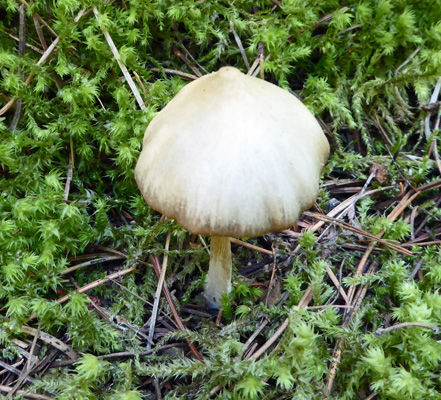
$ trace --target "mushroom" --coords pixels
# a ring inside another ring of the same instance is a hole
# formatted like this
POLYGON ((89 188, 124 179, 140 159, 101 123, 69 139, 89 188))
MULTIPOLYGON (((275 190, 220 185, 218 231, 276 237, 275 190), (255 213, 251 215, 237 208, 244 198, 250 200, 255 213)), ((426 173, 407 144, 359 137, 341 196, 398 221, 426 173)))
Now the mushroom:
POLYGON ((297 98, 274 84, 244 74, 232 67, 224 67, 218 71, 202 77, 184 87, 151 121, 145 133, 142 150, 135 171, 135 178, 145 200, 152 208, 173 219, 193 234, 211 235, 211 255, 205 290, 205 296, 210 307, 219 308, 222 292, 228 293, 231 288, 231 260, 230 237, 251 237, 286 229, 296 222, 303 211, 311 206, 317 198, 320 174, 329 154, 329 143, 315 118, 297 98))

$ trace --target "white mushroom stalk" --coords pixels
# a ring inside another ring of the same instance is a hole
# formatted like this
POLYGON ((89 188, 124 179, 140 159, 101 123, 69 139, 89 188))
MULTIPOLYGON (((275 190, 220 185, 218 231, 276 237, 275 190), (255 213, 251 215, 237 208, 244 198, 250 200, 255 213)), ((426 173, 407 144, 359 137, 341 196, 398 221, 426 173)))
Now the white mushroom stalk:
POLYGON ((232 269, 231 246, 229 237, 211 236, 211 251, 210 260, 205 289, 205 297, 207 301, 207 305, 211 308, 219 308, 223 292, 229 293, 231 289, 231 273, 232 269))
POLYGON ((219 307, 222 292, 229 292, 231 288, 231 259, 229 237, 251 237, 289 228, 295 223, 302 212, 313 204, 317 197, 320 174, 329 154, 329 144, 317 120, 300 101, 286 91, 270 83, 244 74, 232 67, 225 67, 216 72, 202 77, 184 87, 150 123, 144 137, 142 151, 135 170, 135 178, 142 194, 149 205, 180 224, 192 233, 212 236, 212 253, 205 292, 209 305, 219 307))

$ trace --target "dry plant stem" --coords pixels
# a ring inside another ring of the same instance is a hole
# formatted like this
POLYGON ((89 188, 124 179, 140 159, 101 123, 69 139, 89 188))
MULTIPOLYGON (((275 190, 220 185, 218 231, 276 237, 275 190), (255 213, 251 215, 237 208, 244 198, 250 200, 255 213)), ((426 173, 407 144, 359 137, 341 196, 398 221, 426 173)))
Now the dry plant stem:
MULTIPOLYGON (((106 259, 109 255, 107 251, 102 253, 91 253, 83 254, 78 256, 68 257, 67 261, 70 263, 78 261, 87 260, 92 260, 92 261, 97 258, 102 258, 106 259)), ((122 254, 120 254, 121 258, 127 258, 127 256, 122 254)), ((59 273, 63 275, 63 272, 59 273)))
MULTIPOLYGON (((111 276, 110 277, 106 278, 119 286, 123 289, 147 304, 153 307, 153 304, 142 298, 132 291, 119 283, 111 276)), ((104 246, 96 245, 95 248, 109 252, 120 256, 123 258, 129 257, 125 254, 121 252, 104 246)), ((139 259, 135 260, 145 266, 150 268, 155 267, 151 264, 149 264, 139 259)), ((164 316, 169 319, 172 323, 175 323, 168 315, 164 313, 164 316)), ((177 323, 175 327, 178 327, 177 323)), ((158 277, 159 279, 159 274, 158 277)))
MULTIPOLYGON (((109 275, 104 278, 95 281, 88 284, 84 286, 78 290, 78 293, 84 293, 107 282, 120 277, 126 275, 131 272, 136 271, 136 267, 130 267, 132 268, 125 269, 109 275)), ((57 302, 61 304, 67 301, 71 297, 70 293, 69 295, 64 296, 57 300, 57 302)))
POLYGON ((367 397, 366 398, 365 400, 371 400, 375 398, 378 394, 379 393, 375 391, 372 393, 367 397))
POLYGON ((418 242, 412 243, 414 242, 407 243, 405 243, 401 246, 406 247, 421 246, 425 246, 436 245, 441 243, 441 240, 433 240, 435 241, 422 242, 418 242))
MULTIPOLYGON (((343 317, 343 323, 345 326, 348 325, 352 318, 355 314, 360 308, 363 300, 367 292, 369 285, 367 284, 359 288, 352 301, 351 308, 347 309, 343 317)), ((376 259, 369 267, 366 274, 371 274, 377 271, 379 266, 379 261, 376 259)))
POLYGON ((316 213, 305 211, 304 214, 311 217, 338 225, 345 229, 349 230, 366 237, 376 242, 383 244, 383 245, 403 254, 408 255, 413 255, 413 253, 406 249, 404 249, 400 246, 381 239, 381 236, 376 236, 369 233, 360 229, 354 227, 346 223, 337 220, 337 219, 326 216, 316 213))
POLYGON ((260 72, 260 78, 263 79, 264 79, 263 67, 262 69, 264 61, 266 61, 270 58, 270 54, 263 59, 262 57, 259 57, 259 64, 255 71, 253 72, 251 76, 256 77, 260 72))
POLYGON ((244 357, 244 360, 248 360, 252 355, 256 349, 258 345, 258 343, 253 343, 249 349, 246 353, 244 357))
MULTIPOLYGON (((435 159, 438 170, 441 176, 441 162, 439 157, 437 141, 437 140, 436 136, 433 141, 432 152, 435 159)), ((438 130, 440 122, 441 114, 438 114, 436 122, 434 127, 434 131, 437 130, 438 130)))
MULTIPOLYGON (((31 361, 33 365, 37 365, 36 366, 33 370, 33 371, 40 368, 40 363, 44 361, 44 360, 47 356, 40 361, 37 354, 36 356, 35 353, 35 349, 30 349, 33 351, 27 351, 23 349, 28 347, 28 346, 27 342, 25 347, 22 347, 24 343, 20 343, 20 339, 13 339, 14 345, 15 343, 15 348, 20 355, 24 357, 27 361, 27 362, 31 361)), ((56 349, 51 349, 58 354, 60 352, 56 349)))
MULTIPOLYGON (((264 319, 260 325, 259 326, 248 339, 244 345, 243 347, 240 355, 234 358, 234 362, 237 362, 238 358, 242 356, 244 360, 248 360, 252 356, 252 352, 247 353, 245 357, 243 357, 245 353, 256 338, 264 328, 269 322, 269 321, 265 316, 264 319)), ((218 392, 222 388, 222 384, 218 384, 217 386, 213 388, 210 392, 210 395, 213 395, 218 392)))
MULTIPOLYGON (((40 22, 47 27, 51 34, 55 37, 57 37, 57 35, 55 31, 43 20, 39 14, 35 13, 34 14, 35 18, 40 22)), ((25 5, 28 8, 30 8, 30 4, 24 0, 19 0, 21 4, 25 5)))
MULTIPOLYGON (((390 214, 387 218, 393 221, 400 216, 405 209, 421 192, 416 192, 409 198, 409 194, 405 195, 400 202, 390 214)), ((374 248, 377 242, 374 241, 369 244, 368 248, 362 258, 360 262, 354 275, 354 278, 358 278, 361 274, 367 262, 368 258, 370 254, 374 248)), ((352 300, 352 296, 354 291, 355 286, 352 284, 349 289, 348 294, 349 299, 352 300)), ((382 231, 376 236, 380 239, 384 235, 384 231, 382 231)))
POLYGON ((107 255, 82 263, 75 265, 60 272, 59 275, 62 276, 70 273, 80 268, 88 267, 89 266, 108 261, 123 259, 124 257, 117 255, 107 255))
MULTIPOLYGON (((110 318, 108 317, 107 313, 102 310, 101 307, 98 306, 88 294, 86 294, 86 296, 89 300, 90 303, 101 317, 108 323, 110 324, 112 322, 110 318)), ((80 287, 72 277, 69 277, 69 281, 75 286, 77 290, 81 288, 80 287)))
POLYGON ((24 360, 23 357, 21 360, 13 364, 7 364, 1 360, 0 361, 0 367, 4 368, 3 369, 3 371, 0 371, 0 375, 3 375, 7 373, 8 371, 11 372, 16 375, 20 375, 20 370, 19 370, 16 368, 23 364, 24 360))
POLYGON ((202 235, 198 235, 199 240, 201 241, 202 245, 209 256, 210 254, 211 256, 211 252, 204 239, 202 235))
POLYGON ((176 38, 182 50, 186 53, 187 57, 193 61, 195 65, 196 65, 206 74, 210 73, 196 60, 185 46, 182 41, 179 31, 176 25, 174 25, 173 29, 174 29, 176 36, 176 38))
POLYGON ((328 275, 341 295, 344 299, 346 303, 346 305, 349 305, 350 303, 349 299, 346 294, 343 288, 335 275, 331 269, 328 265, 325 265, 325 268, 328 274, 328 275))
POLYGON ((156 399, 158 400, 162 400, 162 396, 160 388, 160 385, 158 379, 155 378, 154 380, 154 384, 156 395, 156 399))
MULTIPOLYGON (((140 357, 149 355, 155 352, 172 348, 182 347, 186 345, 179 343, 175 343, 173 344, 169 344, 158 347, 148 351, 139 352, 135 352, 131 351, 114 353, 102 355, 97 358, 106 360, 109 359, 122 358, 131 357, 135 357, 140 356, 140 357)), ((79 360, 64 360, 60 361, 55 361, 50 364, 48 368, 58 368, 71 365, 77 362, 79 360)))
POLYGON ((415 189, 419 192, 423 192, 441 187, 441 179, 440 179, 420 186, 415 189))
POLYGON ((220 308, 217 315, 215 323, 216 326, 220 326, 221 319, 223 314, 223 310, 220 308))
POLYGON ((262 355, 277 339, 284 331, 288 326, 289 324, 289 318, 286 318, 282 324, 276 331, 268 341, 256 352, 249 358, 254 359, 256 359, 262 355))
MULTIPOLYGON (((333 353, 333 360, 331 364, 327 378, 327 387, 330 393, 332 388, 341 358, 343 350, 344 339, 341 336, 336 342, 333 353)), ((351 322, 352 318, 356 313, 359 309, 366 294, 369 285, 367 284, 359 289, 352 304, 353 306, 352 308, 348 309, 346 313, 343 318, 343 325, 346 326, 351 322)), ((373 273, 377 269, 379 262, 374 262, 369 269, 368 273, 373 273)))
MULTIPOLYGON (((419 52, 421 48, 419 46, 395 71, 393 75, 397 78, 399 75, 400 70, 406 66, 419 52)), ((400 93, 398 86, 394 87, 396 94, 399 101, 402 105, 403 106, 402 108, 408 117, 411 117, 411 113, 408 108, 408 104, 403 98, 400 93)))
MULTIPOLYGON (((370 175, 366 181, 364 185, 360 191, 355 197, 349 206, 336 216, 336 220, 344 217, 351 209, 355 207, 355 205, 358 201, 363 195, 366 191, 369 185, 372 180, 376 175, 376 170, 374 170, 370 175)), ((330 225, 322 232, 317 240, 320 240, 326 233, 330 228, 332 226, 330 225)))
POLYGON ((27 326, 23 325, 21 329, 25 334, 31 335, 47 343, 61 351, 65 355, 74 360, 79 358, 79 355, 69 346, 62 342, 58 339, 49 334, 27 326))
MULTIPOLYGON (((433 238, 433 239, 438 236, 441 235, 441 228, 439 228, 429 233, 422 234, 417 238, 415 238, 407 242, 407 244, 414 244, 418 245, 421 242, 427 241, 428 239, 433 238)), ((435 204, 432 208, 436 210, 439 206, 439 203, 438 206, 435 202, 435 204)), ((425 223, 428 221, 422 221, 425 223)))
MULTIPOLYGON (((269 322, 269 320, 265 318, 263 322, 261 324, 245 343, 240 356, 235 356, 234 362, 236 362, 239 358, 241 356, 244 356, 244 353, 247 351, 251 344, 269 322)), ((212 389, 211 388, 210 395, 213 395, 217 393, 221 390, 222 386, 223 385, 219 384, 212 389)), ((248 352, 245 357, 242 358, 245 360, 247 360, 251 358, 254 350, 254 346, 252 350, 252 351, 248 352)), ((255 345, 257 344, 256 342, 255 345)))
POLYGON ((208 274, 204 293, 209 307, 215 308, 219 308, 223 292, 229 293, 231 289, 231 269, 232 265, 231 252, 230 238, 222 236, 211 236, 211 253, 208 274))
MULTIPOLYGON (((171 294, 165 282, 164 281, 163 288, 164 295, 168 303, 171 311, 175 319, 177 325, 180 330, 186 330, 185 326, 182 322, 174 304, 172 299, 171 294)), ((151 256, 151 260, 156 274, 159 280, 161 273, 161 267, 157 256, 151 256)), ((202 357, 199 352, 193 344, 186 338, 187 343, 197 360, 203 362, 202 357)))
POLYGON ((34 353, 36 344, 38 337, 38 333, 40 332, 41 324, 39 324, 37 330, 37 335, 35 335, 33 340, 31 348, 29 353, 30 355, 28 359, 26 364, 26 368, 27 370, 31 370, 36 363, 39 362, 38 357, 35 357, 34 353))
POLYGON ((176 75, 182 78, 189 80, 195 80, 199 78, 195 75, 172 69, 164 68, 166 69, 152 68, 151 67, 151 71, 156 72, 162 72, 173 75, 176 75))
MULTIPOLYGON (((438 98, 441 88, 441 77, 440 77, 435 87, 430 99, 429 104, 432 104, 437 102, 438 98)), ((425 134, 426 140, 429 140, 432 134, 432 131, 430 127, 430 119, 431 115, 432 114, 428 113, 425 119, 425 134)))
POLYGON ((276 269, 276 255, 275 250, 272 246, 272 253, 273 259, 272 272, 268 286, 268 290, 265 296, 265 306, 268 307, 268 299, 270 296, 270 291, 274 284, 275 273, 276 269))
POLYGON ((305 308, 309 310, 320 309, 325 309, 329 307, 332 308, 334 308, 349 309, 353 307, 349 305, 328 304, 327 304, 326 305, 318 306, 309 306, 305 308))
POLYGON ((262 248, 234 238, 230 237, 231 244, 232 243, 233 243, 250 249, 254 251, 257 251, 271 256, 273 255, 272 251, 267 250, 262 248))
MULTIPOLYGON (((6 370, 18 376, 22 375, 21 374, 21 371, 10 365, 0 360, 0 367, 4 368, 4 370, 6 370)), ((32 384, 35 384, 36 382, 34 379, 28 376, 24 379, 28 382, 32 384)), ((12 390, 11 387, 10 389, 12 390)))
POLYGON ((255 71, 255 70, 259 64, 260 60, 260 56, 258 56, 255 60, 251 66, 248 70, 247 75, 252 76, 255 71))
MULTIPOLYGON (((126 258, 128 257, 127 254, 121 252, 117 250, 107 247, 99 245, 94 245, 93 247, 100 250, 112 253, 119 255, 120 255, 126 258)), ((138 259, 137 261, 139 261, 138 259)))
POLYGON ((264 70, 263 65, 265 60, 264 53, 264 46, 262 42, 261 41, 258 45, 259 63, 260 73, 260 77, 263 81, 264 77, 264 70))
MULTIPOLYGON (((168 257, 168 255, 166 252, 164 255, 162 268, 158 283, 154 301, 148 336, 151 341, 153 342, 154 333, 155 329, 157 314, 158 314, 159 302, 166 273, 168 257)), ((168 251, 171 237, 170 231, 167 236, 165 246, 165 250, 168 251)), ((147 345, 147 350, 151 349, 150 342, 147 345)))
POLYGON ((417 263, 417 264, 412 271, 409 276, 408 280, 413 280, 414 278, 420 270, 420 269, 423 264, 424 260, 422 259, 420 259, 417 263))
POLYGON ((432 330, 434 332, 437 334, 441 331, 441 327, 415 322, 409 322, 405 323, 399 323, 387 328, 381 328, 375 331, 375 334, 380 336, 386 333, 394 331, 400 329, 410 327, 418 327, 432 330))
POLYGON ((144 94, 145 92, 146 94, 146 90, 145 87, 142 82, 139 76, 136 71, 133 71, 133 73, 136 79, 141 87, 141 88, 144 94))
MULTIPOLYGON (((26 46, 25 47, 26 41, 26 18, 25 5, 21 5, 19 8, 19 41, 18 52, 21 57, 25 54, 26 46)), ((17 100, 16 108, 10 128, 11 131, 15 131, 18 125, 20 119, 22 106, 22 98, 17 100)), ((24 80, 24 73, 20 71, 21 79, 24 80)))
MULTIPOLYGON (((131 324, 123 318, 118 315, 111 316, 109 312, 104 308, 99 306, 86 294, 87 298, 89 299, 90 303, 95 309, 100 316, 109 324, 115 324, 116 328, 123 331, 127 328, 133 331, 135 335, 145 340, 146 340, 149 344, 150 340, 147 335, 140 331, 140 328, 131 324)), ((78 289, 80 288, 73 278, 69 278, 72 284, 78 289)), ((114 279, 111 281, 115 283, 114 279)))
MULTIPOLYGON (((39 394, 29 392, 25 390, 17 390, 16 393, 26 398, 38 400, 55 400, 54 398, 39 394)), ((2 385, 0 385, 0 391, 7 392, 11 392, 13 389, 8 386, 2 385)))
MULTIPOLYGON (((107 282, 117 278, 125 275, 136 270, 136 267, 132 267, 127 269, 114 273, 102 279, 93 282, 85 286, 78 290, 78 293, 84 293, 107 282)), ((65 296, 64 296, 57 300, 58 303, 61 304, 69 300, 72 295, 70 294, 65 296)), ((32 314, 26 321, 29 322, 36 318, 36 314, 32 314)))
POLYGON ((39 325, 37 330, 37 334, 35 335, 31 345, 30 354, 25 367, 22 371, 16 383, 10 392, 8 393, 7 398, 13 398, 14 395, 17 391, 22 385, 26 379, 30 374, 34 366, 38 361, 38 358, 34 357, 33 358, 36 342, 37 342, 38 334, 40 331, 40 325, 39 325))
POLYGON ((234 28, 234 24, 233 21, 230 21, 230 28, 233 34, 237 45, 239 49, 247 69, 248 70, 250 69, 250 65, 244 49, 240 38, 234 28))
MULTIPOLYGON (((286 318, 282 324, 272 336, 259 350, 250 357, 252 359, 256 359, 262 355, 277 339, 284 331, 288 327, 289 323, 289 318, 286 318)), ((312 291, 311 287, 308 287, 305 292, 298 306, 300 308, 305 308, 311 299, 312 297, 312 291)))
POLYGON ((73 140, 72 135, 70 135, 70 145, 69 162, 67 176, 64 193, 64 201, 67 201, 69 196, 70 188, 71 183, 73 178, 74 161, 74 157, 73 140))
MULTIPOLYGON (((112 279, 111 281, 115 284, 119 286, 122 290, 126 291, 146 304, 147 304, 152 307, 153 307, 153 303, 150 302, 141 297, 137 294, 123 285, 122 285, 118 282, 117 281, 112 279)), ((165 318, 166 318, 173 324, 174 324, 176 328, 177 326, 173 319, 167 314, 162 311, 161 312, 165 318)))
MULTIPOLYGON (((353 295, 355 290, 355 286, 353 283, 348 290, 348 296, 353 306, 345 315, 343 324, 347 325, 360 306, 363 298, 367 290, 368 284, 361 288, 353 301, 353 295)), ((334 360, 331 365, 329 374, 327 378, 327 386, 330 393, 331 391, 342 355, 342 349, 344 342, 343 338, 339 338, 334 348, 333 358, 334 360)), ((403 213, 405 209, 421 192, 419 191, 410 196, 408 192, 401 200, 387 218, 393 221, 403 213)), ((375 246, 376 241, 372 241, 369 245, 359 264, 353 278, 359 277, 366 265, 368 258, 375 246)), ((380 238, 384 235, 383 231, 376 235, 380 238)), ((376 267, 376 263, 372 263, 374 264, 370 269, 372 272, 376 267)))
POLYGON ((392 141, 385 130, 383 128, 378 117, 377 113, 374 111, 375 118, 376 119, 372 118, 377 125, 384 140, 387 144, 389 147, 393 146, 393 142, 392 141))
POLYGON ((414 241, 415 239, 415 219, 419 214, 418 210, 419 206, 414 206, 411 212, 410 219, 410 224, 412 229, 411 232, 411 241, 414 241))
MULTIPOLYGON (((120 55, 108 31, 103 27, 101 27, 104 35, 121 70, 130 87, 141 110, 145 110, 145 105, 139 92, 132 78, 124 64, 122 63, 120 55)), ((96 6, 93 6, 93 11, 98 21, 99 13, 96 6)))
MULTIPOLYGON (((43 54, 44 52, 44 51, 28 43, 24 44, 30 49, 40 54, 43 54)), ((19 41, 19 38, 13 35, 8 32, 5 32, 10 38, 16 41, 19 41)))
MULTIPOLYGON (((366 192, 359 197, 360 193, 354 195, 345 200, 327 214, 328 217, 337 217, 338 219, 338 214, 342 212, 351 207, 357 201, 361 198, 386 190, 393 188, 391 187, 386 187, 386 188, 371 190, 366 192)), ((318 230, 322 226, 325 224, 325 221, 319 221, 310 228, 309 227, 308 232, 314 232, 318 230)))
POLYGON ((175 52, 176 56, 180 58, 195 74, 198 78, 203 76, 202 75, 200 71, 199 71, 195 65, 191 63, 188 59, 180 50, 176 49, 175 52))
POLYGON ((37 34, 39 38, 41 44, 44 50, 47 50, 48 47, 45 39, 41 29, 39 21, 35 13, 33 16, 33 19, 37 34))
POLYGON ((37 367, 36 366, 33 370, 33 374, 37 373, 41 374, 38 376, 43 376, 47 371, 48 370, 51 363, 59 356, 59 352, 57 349, 53 348, 40 362, 37 367))
MULTIPOLYGON (((55 49, 61 37, 57 36, 52 43, 43 54, 39 60, 36 65, 39 66, 43 64, 50 56, 55 49)), ((17 98, 11 98, 8 102, 0 111, 0 116, 7 112, 15 103, 17 100, 17 98)), ((85 9, 84 7, 76 16, 73 22, 77 23, 84 13, 85 9)), ((29 85, 35 75, 32 74, 31 73, 25 81, 25 87, 29 85)), ((26 2, 22 1, 21 2, 28 6, 26 2)), ((41 17, 39 20, 41 21, 41 17)))
POLYGON ((253 333, 248 339, 244 345, 244 346, 242 350, 242 354, 244 354, 251 344, 264 328, 267 325, 269 321, 267 318, 265 318, 257 329, 253 333))

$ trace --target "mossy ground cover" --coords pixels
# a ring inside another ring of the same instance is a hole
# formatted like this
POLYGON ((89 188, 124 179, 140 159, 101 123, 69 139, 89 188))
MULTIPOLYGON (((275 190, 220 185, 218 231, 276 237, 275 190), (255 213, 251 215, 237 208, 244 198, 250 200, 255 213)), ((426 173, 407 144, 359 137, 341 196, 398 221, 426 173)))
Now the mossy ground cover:
POLYGON ((0 4, 0 303, 0 394, 10 398, 105 399, 318 399, 440 399, 441 324, 440 167, 438 152, 438 81, 441 69, 441 10, 434 1, 264 1, 59 1, 55 2, 3 0, 0 4), (331 144, 332 155, 324 172, 318 202, 291 230, 245 241, 260 248, 256 250, 234 243, 234 290, 224 301, 222 316, 211 316, 204 307, 202 289, 208 263, 207 238, 191 236, 175 223, 162 217, 143 202, 132 176, 145 128, 153 117, 187 82, 226 65, 252 71, 298 96, 319 119, 331 144), (167 300, 162 294, 152 344, 148 339, 158 276, 165 257, 167 300))

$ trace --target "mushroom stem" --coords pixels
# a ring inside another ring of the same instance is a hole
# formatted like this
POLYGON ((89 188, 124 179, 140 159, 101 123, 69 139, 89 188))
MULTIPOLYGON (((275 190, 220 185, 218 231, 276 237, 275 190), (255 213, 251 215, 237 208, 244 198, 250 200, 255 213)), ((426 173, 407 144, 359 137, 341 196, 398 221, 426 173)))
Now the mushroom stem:
POLYGON ((222 295, 222 292, 230 293, 231 289, 231 268, 232 264, 231 255, 231 246, 229 237, 219 236, 211 236, 211 253, 209 267, 205 289, 205 296, 207 300, 207 303, 210 308, 219 308, 222 295))

